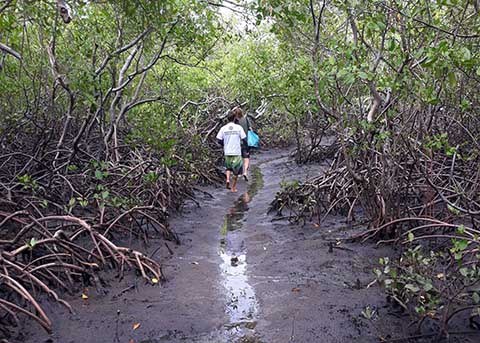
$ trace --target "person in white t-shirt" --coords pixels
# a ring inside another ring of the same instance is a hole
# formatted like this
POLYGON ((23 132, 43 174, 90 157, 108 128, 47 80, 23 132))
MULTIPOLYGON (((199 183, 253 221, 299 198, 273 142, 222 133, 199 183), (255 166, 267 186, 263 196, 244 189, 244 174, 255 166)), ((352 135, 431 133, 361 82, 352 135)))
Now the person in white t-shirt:
POLYGON ((234 112, 231 111, 228 115, 228 123, 220 129, 216 137, 220 144, 223 145, 225 158, 226 176, 226 185, 227 189, 230 189, 230 177, 233 172, 233 180, 231 189, 233 193, 238 191, 236 187, 237 183, 238 175, 243 174, 243 163, 241 149, 242 140, 246 140, 246 134, 243 128, 239 125, 235 123, 236 116, 234 112))

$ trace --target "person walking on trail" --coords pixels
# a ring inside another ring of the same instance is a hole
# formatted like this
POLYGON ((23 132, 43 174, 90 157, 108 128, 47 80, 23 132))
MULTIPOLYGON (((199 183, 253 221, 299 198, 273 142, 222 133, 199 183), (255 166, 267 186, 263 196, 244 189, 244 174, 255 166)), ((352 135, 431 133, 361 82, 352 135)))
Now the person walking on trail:
MULTIPOLYGON (((243 176, 246 182, 248 180, 248 171, 250 164, 250 148, 246 140, 243 140, 241 147, 241 155, 243 159, 243 176)), ((233 111, 239 124, 243 129, 246 134, 252 129, 249 121, 247 117, 244 113, 242 109, 236 106, 232 111, 233 111)))
POLYGON ((220 129, 216 137, 220 144, 223 145, 225 158, 226 176, 226 188, 230 190, 230 180, 232 175, 232 183, 231 192, 237 192, 237 188, 236 188, 238 176, 243 173, 242 147, 242 140, 246 145, 246 133, 242 127, 235 123, 236 119, 236 115, 234 111, 231 111, 228 115, 228 123, 220 129))

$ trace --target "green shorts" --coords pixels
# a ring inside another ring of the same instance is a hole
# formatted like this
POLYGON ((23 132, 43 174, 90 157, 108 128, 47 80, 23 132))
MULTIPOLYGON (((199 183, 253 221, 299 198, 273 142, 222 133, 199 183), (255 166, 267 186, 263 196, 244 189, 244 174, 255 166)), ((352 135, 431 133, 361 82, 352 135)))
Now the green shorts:
POLYGON ((225 156, 225 165, 226 169, 232 171, 235 175, 239 175, 243 173, 243 160, 241 156, 225 156))

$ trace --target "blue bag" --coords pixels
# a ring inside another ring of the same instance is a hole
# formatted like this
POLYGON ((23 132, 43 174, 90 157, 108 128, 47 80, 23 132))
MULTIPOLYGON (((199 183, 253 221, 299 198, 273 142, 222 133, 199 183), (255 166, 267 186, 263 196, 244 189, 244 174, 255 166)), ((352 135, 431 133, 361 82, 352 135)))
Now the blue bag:
POLYGON ((258 135, 253 131, 252 130, 248 130, 247 135, 247 143, 249 147, 251 147, 258 148, 259 146, 260 139, 258 135))

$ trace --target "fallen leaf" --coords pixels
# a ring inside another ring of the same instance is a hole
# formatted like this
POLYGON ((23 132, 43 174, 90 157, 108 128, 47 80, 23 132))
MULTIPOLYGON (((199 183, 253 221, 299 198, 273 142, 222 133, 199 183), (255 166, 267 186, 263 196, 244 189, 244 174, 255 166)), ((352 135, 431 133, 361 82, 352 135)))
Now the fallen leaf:
POLYGON ((83 299, 85 300, 89 298, 88 295, 87 295, 84 293, 83 292, 81 296, 82 298, 83 299))
POLYGON ((139 323, 134 323, 133 326, 133 330, 135 330, 139 328, 141 324, 139 323))
POLYGON ((313 226, 317 228, 321 226, 317 223, 312 224, 315 225, 313 226))
POLYGON ((154 277, 151 279, 152 283, 156 284, 160 281, 156 278, 154 277))
POLYGON ((300 292, 301 291, 300 288, 295 288, 297 287, 293 288, 292 287, 292 292, 300 292))
POLYGON ((195 261, 193 262, 192 263, 192 264, 197 265, 199 265, 199 263, 195 261))

